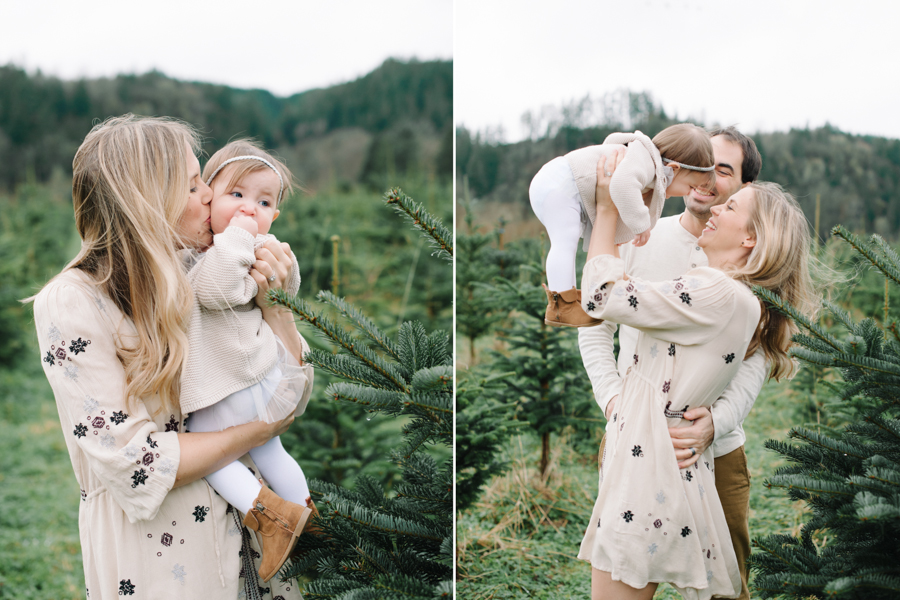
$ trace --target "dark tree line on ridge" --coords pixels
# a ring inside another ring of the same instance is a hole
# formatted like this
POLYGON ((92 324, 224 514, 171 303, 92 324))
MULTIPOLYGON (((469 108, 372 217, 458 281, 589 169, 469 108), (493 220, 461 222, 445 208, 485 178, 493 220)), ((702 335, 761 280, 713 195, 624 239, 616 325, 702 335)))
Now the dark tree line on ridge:
POLYGON ((9 191, 24 181, 46 182, 55 171, 70 175, 73 154, 94 122, 129 112, 137 114, 176 117, 197 126, 206 137, 203 149, 210 154, 236 136, 252 137, 283 155, 303 183, 318 185, 330 179, 345 185, 368 181, 374 175, 413 171, 448 177, 452 170, 452 63, 448 61, 406 62, 390 59, 373 71, 355 81, 280 98, 264 90, 247 90, 206 83, 174 80, 159 72, 94 79, 67 81, 37 73, 33 75, 14 65, 0 66, 0 188, 9 191))
MULTIPOLYGON (((896 239, 900 224, 900 140, 873 136, 852 135, 827 125, 814 129, 792 129, 787 132, 759 133, 743 131, 753 138, 763 157, 761 179, 779 183, 796 196, 811 222, 815 219, 816 196, 820 197, 819 237, 826 238, 830 228, 839 223, 853 229, 896 239)), ((527 140, 506 144, 493 132, 472 132, 464 128, 457 129, 457 178, 467 177, 470 194, 480 200, 513 203, 520 206, 524 217, 530 214, 528 188, 531 180, 543 164, 576 148, 600 143, 612 132, 638 129, 651 137, 664 128, 681 121, 667 115, 648 95, 621 91, 596 101, 587 98, 556 110, 545 107, 539 115, 529 113, 523 116, 522 123, 532 133, 527 140)), ((683 209, 681 203, 669 201, 665 214, 674 214, 683 209)))

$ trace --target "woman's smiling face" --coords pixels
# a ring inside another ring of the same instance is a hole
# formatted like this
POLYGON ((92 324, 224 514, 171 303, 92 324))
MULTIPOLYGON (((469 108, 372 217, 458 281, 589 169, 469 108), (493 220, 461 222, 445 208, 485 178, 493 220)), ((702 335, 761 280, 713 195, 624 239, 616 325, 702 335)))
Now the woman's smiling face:
POLYGON ((723 204, 711 207, 712 214, 698 241, 698 245, 705 249, 708 256, 712 253, 721 252, 729 252, 741 247, 752 247, 755 243, 755 236, 751 234, 749 228, 751 212, 755 203, 754 191, 750 188, 743 188, 733 195, 723 204))

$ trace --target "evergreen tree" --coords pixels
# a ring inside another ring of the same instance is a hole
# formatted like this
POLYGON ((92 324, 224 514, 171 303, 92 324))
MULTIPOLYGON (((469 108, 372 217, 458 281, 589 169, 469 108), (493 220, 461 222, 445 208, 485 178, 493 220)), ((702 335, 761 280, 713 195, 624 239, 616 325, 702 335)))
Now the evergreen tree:
MULTIPOLYGON (((757 575, 753 584, 763 597, 878 599, 900 598, 900 333, 896 320, 881 328, 871 317, 855 323, 846 312, 826 301, 825 305, 847 332, 842 340, 780 301, 777 296, 759 288, 754 291, 772 308, 792 318, 805 332, 793 337, 800 347, 792 352, 806 363, 840 370, 844 381, 829 385, 844 406, 849 422, 842 428, 793 428, 788 434, 795 444, 769 440, 765 445, 793 463, 778 470, 764 485, 785 489, 792 499, 804 501, 812 514, 797 535, 775 535, 753 540, 759 550, 749 560, 757 575)), ((839 225, 832 233, 844 239, 893 284, 900 284, 900 258, 880 237, 873 235, 871 243, 866 243, 839 225)))
MULTIPOLYGON (((313 479, 309 484, 322 517, 315 520, 323 535, 302 535, 290 564, 282 573, 286 578, 317 574, 317 579, 306 587, 306 598, 375 599, 446 598, 452 596, 452 459, 439 465, 427 448, 438 443, 448 449, 452 446, 452 363, 447 332, 439 331, 428 334, 420 323, 405 322, 393 340, 350 304, 326 291, 317 296, 335 309, 363 335, 353 336, 324 314, 314 311, 308 303, 277 289, 269 294, 274 302, 290 309, 297 317, 313 326, 338 349, 336 353, 313 349, 304 358, 310 363, 347 381, 330 384, 325 392, 335 400, 360 405, 371 413, 409 419, 403 430, 403 443, 391 453, 391 460, 402 469, 402 483, 397 486, 397 496, 388 496, 380 483, 370 476, 360 476, 353 491, 313 479)), ((448 229, 400 191, 391 189, 385 200, 410 218, 445 259, 453 256, 452 238, 448 229)))
POLYGON ((456 501, 457 511, 461 511, 474 503, 480 493, 481 487, 493 477, 504 472, 509 463, 500 459, 501 449, 516 429, 527 423, 511 420, 515 405, 500 402, 496 399, 505 389, 504 380, 512 373, 493 373, 483 379, 473 375, 459 376, 456 394, 456 501))
POLYGON ((456 332, 467 338, 469 347, 469 354, 472 364, 477 362, 475 343, 478 338, 489 332, 492 327, 508 313, 494 301, 488 289, 483 284, 488 283, 501 272, 501 267, 496 261, 496 254, 491 252, 491 244, 495 241, 496 235, 482 233, 474 224, 472 203, 467 197, 463 204, 466 209, 465 221, 467 226, 468 234, 457 233, 457 243, 462 250, 456 261, 456 332))
POLYGON ((585 375, 577 343, 577 335, 571 328, 547 326, 544 321, 547 299, 540 282, 546 278, 539 262, 533 260, 520 266, 520 277, 516 280, 498 277, 491 289, 491 296, 496 304, 511 312, 511 324, 504 328, 504 340, 508 346, 508 352, 491 351, 491 372, 511 372, 505 380, 506 388, 497 392, 498 401, 516 404, 518 418, 524 419, 541 438, 542 448, 539 468, 542 476, 546 474, 549 463, 551 435, 570 427, 581 433, 592 434, 603 421, 594 417, 596 408, 589 380, 585 375))

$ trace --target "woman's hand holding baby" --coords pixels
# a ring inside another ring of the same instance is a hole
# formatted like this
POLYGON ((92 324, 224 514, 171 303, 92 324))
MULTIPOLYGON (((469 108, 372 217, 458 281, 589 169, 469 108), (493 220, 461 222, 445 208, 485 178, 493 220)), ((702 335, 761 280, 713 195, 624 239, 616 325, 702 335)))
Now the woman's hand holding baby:
POLYGON ((287 349, 298 361, 302 366, 302 346, 299 335, 294 324, 293 314, 288 310, 279 306, 274 306, 268 301, 267 294, 268 290, 282 288, 291 270, 293 259, 289 245, 275 240, 268 240, 256 253, 257 261, 253 264, 250 273, 256 282, 259 289, 255 301, 262 311, 265 321, 282 341, 287 349))
MULTIPOLYGON (((617 147, 612 155, 601 157, 597 165, 597 182, 595 192, 595 202, 599 219, 602 212, 613 211, 618 219, 618 211, 610 196, 609 189, 612 177, 625 154, 625 150, 617 147)), ((634 246, 644 246, 650 238, 650 229, 635 235, 633 242, 634 246)), ((649 206, 653 194, 651 190, 643 194, 644 205, 649 206)))

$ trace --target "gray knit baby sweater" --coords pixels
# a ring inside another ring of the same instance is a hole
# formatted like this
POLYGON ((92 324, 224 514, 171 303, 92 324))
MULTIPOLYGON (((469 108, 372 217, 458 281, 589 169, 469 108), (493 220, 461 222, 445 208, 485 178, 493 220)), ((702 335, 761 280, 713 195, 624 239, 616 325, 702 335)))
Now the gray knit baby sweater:
POLYGON ((627 146, 626 155, 617 167, 610 183, 610 195, 619 212, 615 238, 615 243, 624 243, 633 239, 635 235, 653 227, 661 215, 669 180, 659 152, 649 137, 639 131, 632 133, 613 133, 606 138, 603 144, 577 149, 565 155, 574 176, 586 217, 593 226, 596 216, 595 188, 597 183, 596 168, 600 157, 610 154, 617 147, 627 146), (654 191, 649 209, 643 204, 642 193, 646 188, 654 191))
MULTIPOLYGON (((259 288, 248 271, 255 260, 255 250, 274 237, 270 235, 254 236, 241 228, 230 226, 224 232, 214 236, 214 244, 206 253, 187 252, 183 257, 189 270, 187 275, 195 296, 188 330, 189 348, 182 376, 181 395, 181 410, 184 415, 216 403, 230 394, 260 382, 277 362, 276 336, 263 318, 262 312, 253 302, 259 288)), ((299 290, 300 276, 296 257, 292 254, 292 268, 283 288, 294 295, 299 290)))

